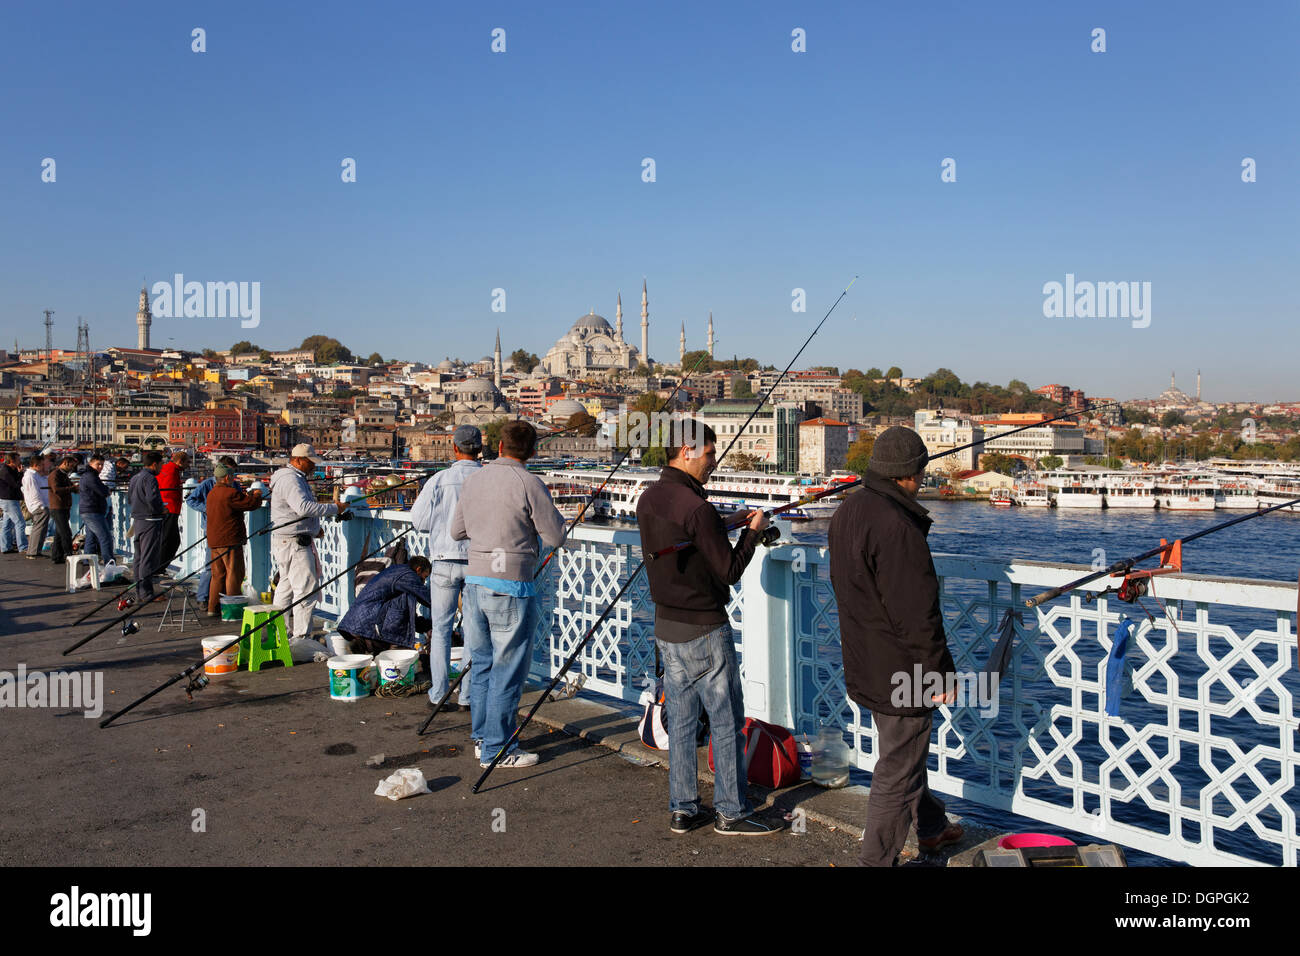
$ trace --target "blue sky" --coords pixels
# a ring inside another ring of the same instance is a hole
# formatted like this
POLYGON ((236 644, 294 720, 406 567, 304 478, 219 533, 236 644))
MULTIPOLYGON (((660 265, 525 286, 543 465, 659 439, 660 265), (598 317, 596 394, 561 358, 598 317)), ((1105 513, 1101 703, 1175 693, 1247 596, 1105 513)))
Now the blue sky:
POLYGON ((244 331, 236 319, 154 319, 153 344, 223 348, 246 336, 269 348, 295 347, 307 334, 332 334, 356 351, 432 361, 489 354, 498 324, 504 348, 543 352, 589 308, 613 320, 615 293, 623 291, 626 333, 639 346, 640 279, 649 279, 652 357, 675 361, 680 323, 698 348, 712 308, 720 355, 750 355, 782 367, 851 277, 861 277, 799 364, 899 367, 912 376, 949 366, 967 381, 1063 383, 1119 398, 1155 396, 1175 369, 1187 387, 1200 367, 1208 399, 1300 399, 1295 366, 1300 189, 1297 185, 1300 9, 1293 3, 815 5, 784 3, 688 4, 108 3, 9 5, 0 16, 0 122, 0 343, 41 344, 41 309, 55 308, 56 345, 72 347, 80 314, 95 346, 132 345, 140 280, 260 281, 261 327, 244 331), (1124 318, 1044 318, 1044 282, 1081 280, 1151 282, 1151 326, 1137 330, 1124 318), (807 313, 791 313, 791 289, 807 290, 807 313), (357 183, 340 181, 343 157, 357 160, 357 183), (506 53, 490 52, 493 28, 506 29, 506 53), (206 53, 191 52, 192 28, 206 29, 206 53), (1242 158, 1256 160, 1257 182, 1241 182, 1242 158), (43 158, 56 159, 57 182, 41 182, 43 158), (957 182, 940 182, 944 158, 956 160, 957 182), (806 30, 807 53, 792 52, 792 29, 806 30), (1095 27, 1106 30, 1106 53, 1090 52, 1095 27), (492 312, 492 289, 506 289, 506 312, 492 312), (654 158, 656 182, 642 182, 642 158, 654 158))

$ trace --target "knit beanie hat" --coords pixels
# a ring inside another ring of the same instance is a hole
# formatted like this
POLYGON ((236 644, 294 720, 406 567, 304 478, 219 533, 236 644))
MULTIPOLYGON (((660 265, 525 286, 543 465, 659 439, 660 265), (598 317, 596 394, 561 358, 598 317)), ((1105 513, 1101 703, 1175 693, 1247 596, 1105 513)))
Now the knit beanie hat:
POLYGON ((213 471, 214 477, 218 478, 225 477, 229 472, 226 466, 218 462, 214 467, 213 471))
POLYGON ((891 426, 875 439, 869 464, 869 469, 884 477, 893 478, 904 478, 913 476, 922 472, 929 459, 925 444, 916 432, 904 426, 891 426))

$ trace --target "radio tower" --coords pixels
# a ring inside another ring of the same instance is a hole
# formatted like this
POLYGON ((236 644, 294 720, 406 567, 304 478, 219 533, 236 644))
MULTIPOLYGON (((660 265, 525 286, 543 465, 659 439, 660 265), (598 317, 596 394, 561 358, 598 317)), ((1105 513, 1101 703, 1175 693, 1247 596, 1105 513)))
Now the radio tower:
POLYGON ((89 329, 88 323, 83 323, 82 318, 78 315, 78 329, 77 352, 81 368, 81 384, 83 393, 92 387, 94 374, 93 357, 90 348, 88 335, 89 329))
POLYGON ((45 316, 44 324, 46 329, 46 359, 47 363, 52 361, 53 348, 52 341, 52 328, 53 324, 52 317, 55 311, 46 309, 42 311, 45 316))

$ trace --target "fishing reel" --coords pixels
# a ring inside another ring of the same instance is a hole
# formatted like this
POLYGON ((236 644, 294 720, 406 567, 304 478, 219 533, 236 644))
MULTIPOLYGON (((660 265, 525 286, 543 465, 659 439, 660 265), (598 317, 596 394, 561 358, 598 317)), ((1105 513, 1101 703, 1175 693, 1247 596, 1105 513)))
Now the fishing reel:
POLYGON ((134 619, 122 621, 121 630, 121 634, 124 638, 139 632, 139 625, 134 619))
POLYGON ((194 693, 203 689, 209 684, 209 678, 201 672, 196 675, 190 677, 185 688, 187 700, 192 701, 194 693))
POLYGON ((780 529, 773 525, 770 525, 760 533, 759 544, 765 547, 772 547, 778 542, 781 536, 780 529))
POLYGON ((119 599, 117 603, 117 610, 121 612, 134 605, 135 602, 133 598, 128 594, 119 599))

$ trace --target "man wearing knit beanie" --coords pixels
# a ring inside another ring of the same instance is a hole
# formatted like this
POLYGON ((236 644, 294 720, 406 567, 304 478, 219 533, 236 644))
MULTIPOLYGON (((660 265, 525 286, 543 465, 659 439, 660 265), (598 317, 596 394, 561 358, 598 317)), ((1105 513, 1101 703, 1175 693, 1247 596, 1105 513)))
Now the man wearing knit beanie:
POLYGON ((838 606, 846 690, 851 699, 870 712, 879 740, 860 859, 864 866, 896 866, 912 822, 916 823, 920 847, 927 852, 958 841, 963 835, 961 825, 949 822, 942 802, 928 789, 926 765, 935 704, 954 702, 951 692, 933 695, 935 687, 950 688, 955 667, 946 643, 936 574, 926 538, 931 522, 927 510, 915 501, 929 458, 924 442, 912 429, 894 426, 877 436, 862 486, 837 509, 829 527, 830 574, 838 606), (924 675, 920 686, 915 686, 917 673, 924 675))

